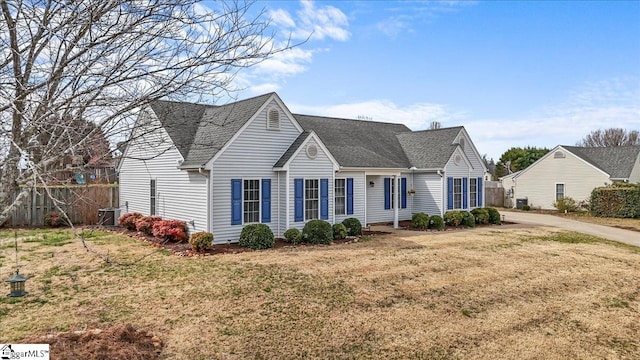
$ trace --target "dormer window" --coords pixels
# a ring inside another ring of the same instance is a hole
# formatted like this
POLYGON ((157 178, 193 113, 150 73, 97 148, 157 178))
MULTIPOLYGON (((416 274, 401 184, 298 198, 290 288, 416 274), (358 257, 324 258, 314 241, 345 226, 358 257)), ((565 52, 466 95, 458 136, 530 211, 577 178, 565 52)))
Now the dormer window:
POLYGON ((565 158, 565 156, 564 152, 560 151, 556 151, 554 154, 554 158, 565 158))
POLYGON ((272 130, 279 130, 280 128, 280 113, 277 109, 273 108, 268 110, 267 121, 267 129, 272 130))

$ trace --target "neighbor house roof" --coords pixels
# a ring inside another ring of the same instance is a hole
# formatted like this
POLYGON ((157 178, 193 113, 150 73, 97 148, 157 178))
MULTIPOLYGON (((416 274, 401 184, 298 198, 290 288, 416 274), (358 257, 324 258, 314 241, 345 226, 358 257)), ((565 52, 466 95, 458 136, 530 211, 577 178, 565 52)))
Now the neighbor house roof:
POLYGON ((305 131, 314 131, 341 166, 346 167, 387 168, 407 168, 411 166, 409 161, 396 135, 402 133, 412 131, 403 124, 399 124, 334 118, 294 114, 295 118, 305 131))
POLYGON ((640 146, 603 147, 587 147, 561 146, 592 165, 609 174, 611 179, 628 179, 631 175, 635 163, 640 153, 640 146))
POLYGON ((184 160, 181 167, 186 168, 204 166, 239 130, 274 93, 270 93, 220 106, 208 105, 202 105, 180 102, 157 101, 150 105, 180 152, 184 160))
POLYGON ((412 166, 424 169, 443 169, 448 161, 459 144, 454 144, 454 140, 463 128, 462 126, 404 133, 396 135, 412 166))

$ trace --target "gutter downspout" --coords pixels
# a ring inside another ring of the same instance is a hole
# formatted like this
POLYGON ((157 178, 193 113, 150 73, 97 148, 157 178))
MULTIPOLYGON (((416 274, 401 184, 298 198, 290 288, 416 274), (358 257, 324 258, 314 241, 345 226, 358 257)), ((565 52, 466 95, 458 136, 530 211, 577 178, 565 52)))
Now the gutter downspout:
MULTIPOLYGON (((207 201, 206 210, 206 226, 207 232, 212 232, 211 215, 212 199, 211 195, 212 191, 211 189, 212 187, 211 180, 209 175, 203 171, 205 169, 202 167, 198 167, 198 173, 206 178, 206 189, 207 193, 206 197, 207 201)), ((195 229, 195 224, 194 227, 195 229)))
POLYGON ((442 199, 440 204, 441 206, 441 211, 440 216, 444 216, 444 213, 446 208, 445 204, 446 194, 444 178, 444 173, 440 171, 442 170, 437 170, 437 174, 441 177, 441 199, 442 199))
POLYGON ((290 229, 290 178, 289 171, 287 168, 286 172, 285 181, 286 192, 285 190, 286 198, 286 202, 285 206, 286 210, 286 216, 285 225, 286 229, 290 229))

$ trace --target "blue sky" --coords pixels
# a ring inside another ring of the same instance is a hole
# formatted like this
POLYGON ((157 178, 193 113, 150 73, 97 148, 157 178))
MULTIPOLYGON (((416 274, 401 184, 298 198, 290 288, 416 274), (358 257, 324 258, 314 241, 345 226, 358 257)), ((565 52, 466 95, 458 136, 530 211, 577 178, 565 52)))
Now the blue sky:
POLYGON ((237 97, 244 98, 275 90, 292 112, 350 118, 365 116, 374 120, 403 123, 414 130, 427 129, 431 121, 440 121, 443 127, 464 125, 481 153, 497 160, 504 151, 513 146, 552 147, 559 144, 573 145, 585 135, 599 128, 618 127, 640 130, 640 1, 571 1, 567 2, 547 1, 449 1, 443 2, 423 1, 399 2, 263 1, 255 4, 256 9, 264 7, 271 19, 277 42, 290 36, 295 42, 310 37, 307 42, 239 74, 235 84, 243 89, 237 97))

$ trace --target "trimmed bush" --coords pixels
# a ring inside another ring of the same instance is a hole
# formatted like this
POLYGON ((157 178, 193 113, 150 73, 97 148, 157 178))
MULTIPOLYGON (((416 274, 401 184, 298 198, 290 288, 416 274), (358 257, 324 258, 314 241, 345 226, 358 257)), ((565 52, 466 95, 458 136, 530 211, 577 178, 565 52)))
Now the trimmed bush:
POLYGON ((330 244, 333 239, 333 235, 332 228, 331 224, 323 220, 311 220, 305 224, 302 234, 302 241, 306 243, 315 244, 330 244))
POLYGON ((462 223, 461 224, 468 227, 475 227, 476 225, 476 223, 475 218, 473 214, 467 211, 462 211, 461 213, 463 217, 462 223))
POLYGON ((523 211, 530 211, 531 209, 532 208, 528 205, 523 205, 522 208, 523 211))
POLYGON ((130 213, 126 213, 120 216, 118 219, 119 226, 128 229, 126 230, 135 231, 136 229, 136 223, 135 225, 136 220, 144 216, 140 213, 136 212, 132 212, 130 213))
POLYGON ((153 233, 153 225, 157 222, 161 220, 162 220, 162 218, 158 216, 143 216, 135 220, 135 229, 147 235, 152 235, 153 233))
POLYGON ((348 218, 343 221, 342 224, 346 227, 348 236, 357 236, 362 235, 362 226, 360 221, 356 218, 351 217, 353 218, 348 218))
POLYGON ((640 184, 614 184, 609 186, 596 188, 592 191, 590 201, 590 211, 593 216, 602 217, 631 218, 636 218, 640 217, 640 184))
POLYGON ((272 248, 275 246, 274 236, 270 228, 265 224, 252 224, 244 226, 240 234, 239 245, 245 247, 256 250, 272 248))
POLYGON ((56 212, 55 211, 51 211, 44 215, 44 222, 45 226, 56 227, 60 227, 66 225, 66 220, 62 217, 56 212))
POLYGON ((490 217, 489 212, 487 208, 476 208, 472 210, 471 209, 471 214, 474 216, 476 224, 489 224, 490 220, 490 217))
POLYGON ((211 249, 213 240, 214 238, 212 233, 208 232, 198 232, 193 234, 192 234, 189 240, 189 243, 194 251, 201 252, 211 249))
POLYGON ((175 242, 183 242, 188 240, 188 228, 186 222, 177 220, 160 220, 153 223, 153 228, 152 233, 154 237, 168 241, 175 242))
POLYGON ((299 229, 295 228, 291 228, 284 232, 284 233, 285 240, 286 242, 295 244, 300 242, 301 240, 302 234, 299 229))
POLYGON ((578 206, 577 201, 570 197, 563 197, 555 202, 553 205, 555 208, 562 212, 575 212, 578 210, 578 206))
POLYGON ((429 225, 429 216, 426 214, 422 212, 413 215, 412 218, 411 223, 412 227, 420 229, 427 229, 429 225))
POLYGON ((489 217, 489 223, 491 224, 500 225, 501 223, 501 216, 499 212, 494 208, 489 207, 484 209, 487 210, 489 217))
POLYGON ((345 226, 341 223, 337 223, 339 224, 335 224, 332 226, 333 238, 334 240, 343 239, 345 239, 347 235, 347 230, 345 226))
POLYGON ((445 212, 444 217, 445 224, 448 226, 458 226, 462 223, 463 217, 463 215, 461 211, 456 210, 453 210, 445 212))
POLYGON ((443 230, 445 227, 445 223, 443 218, 439 215, 434 215, 430 217, 429 222, 429 227, 430 229, 439 230, 443 230))

